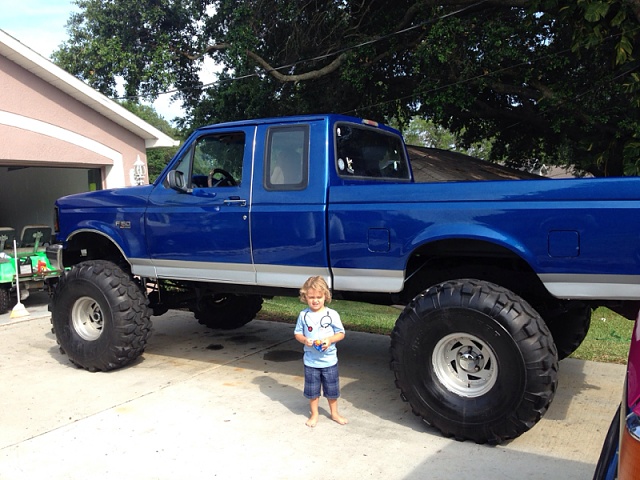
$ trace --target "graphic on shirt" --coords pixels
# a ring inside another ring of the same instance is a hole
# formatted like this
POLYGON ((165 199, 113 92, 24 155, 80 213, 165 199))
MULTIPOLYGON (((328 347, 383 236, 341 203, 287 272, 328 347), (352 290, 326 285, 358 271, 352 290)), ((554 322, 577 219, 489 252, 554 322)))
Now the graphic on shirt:
MULTIPOLYGON (((328 310, 327 310, 325 314, 320 318, 319 324, 321 328, 327 328, 333 324, 331 317, 328 310)), ((306 311, 304 314, 303 322, 307 328, 308 332, 313 332, 313 326, 308 323, 308 316, 310 312, 306 311)))

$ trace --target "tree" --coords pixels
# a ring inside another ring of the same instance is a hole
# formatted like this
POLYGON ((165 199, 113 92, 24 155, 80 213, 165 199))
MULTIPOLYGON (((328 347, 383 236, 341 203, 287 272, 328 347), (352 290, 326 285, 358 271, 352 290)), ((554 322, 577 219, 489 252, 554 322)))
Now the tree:
MULTIPOLYGON (((478 158, 486 160, 490 159, 491 147, 491 139, 480 142, 464 147, 457 136, 445 128, 421 117, 414 117, 403 127, 403 132, 405 140, 408 145, 420 146, 445 150, 455 151, 478 158)), ((388 123, 394 127, 399 128, 401 127, 393 120, 388 123)))
POLYGON ((70 39, 54 55, 55 62, 110 96, 116 93, 116 77, 124 78, 126 96, 151 96, 173 87, 186 106, 188 115, 180 125, 187 130, 205 123, 251 117, 324 111, 343 112, 385 121, 395 119, 402 127, 416 114, 450 130, 466 146, 493 138, 492 158, 517 162, 543 161, 548 164, 574 165, 597 176, 637 173, 640 148, 640 66, 636 57, 640 40, 640 0, 473 0, 185 0, 176 3, 163 0, 77 0, 81 12, 73 15, 68 24, 70 39), (222 68, 216 83, 203 86, 198 74, 206 57, 215 60, 222 68))

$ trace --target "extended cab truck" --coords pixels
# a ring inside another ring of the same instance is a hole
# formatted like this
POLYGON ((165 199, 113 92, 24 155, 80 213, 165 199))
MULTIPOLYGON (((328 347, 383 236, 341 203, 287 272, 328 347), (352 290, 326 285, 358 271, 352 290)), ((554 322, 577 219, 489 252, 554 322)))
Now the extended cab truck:
POLYGON ((191 136, 153 185, 79 194, 58 199, 56 206, 59 244, 48 247, 53 264, 70 269, 59 281, 51 301, 52 322, 58 343, 72 363, 91 371, 116 369, 129 363, 142 354, 150 334, 150 316, 177 307, 189 307, 203 325, 222 328, 237 328, 255 318, 265 296, 296 294, 307 277, 320 274, 327 279, 336 297, 405 306, 391 335, 391 363, 402 398, 427 422, 453 438, 495 443, 518 436, 533 426, 547 410, 556 391, 558 359, 569 355, 583 340, 589 326, 591 309, 602 304, 634 317, 640 295, 640 180, 634 178, 414 183, 405 145, 399 132, 377 123, 338 115, 318 115, 226 123, 201 128, 191 136))

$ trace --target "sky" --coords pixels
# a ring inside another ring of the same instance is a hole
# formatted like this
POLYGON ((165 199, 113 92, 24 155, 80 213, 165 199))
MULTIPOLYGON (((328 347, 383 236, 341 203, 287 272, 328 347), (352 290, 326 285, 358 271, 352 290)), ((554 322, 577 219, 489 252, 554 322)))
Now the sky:
MULTIPOLYGON (((65 26, 70 16, 77 8, 72 0, 0 0, 0 29, 4 31, 31 49, 49 60, 51 55, 68 37, 65 26)), ((161 95, 153 105, 160 116, 170 121, 183 115, 179 102, 171 102, 170 95, 161 95)))

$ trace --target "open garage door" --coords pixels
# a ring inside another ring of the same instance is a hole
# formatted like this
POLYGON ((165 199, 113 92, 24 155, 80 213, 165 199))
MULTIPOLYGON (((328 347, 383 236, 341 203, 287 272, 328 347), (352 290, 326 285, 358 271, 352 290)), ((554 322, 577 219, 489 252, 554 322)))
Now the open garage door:
POLYGON ((94 190, 102 188, 102 168, 77 168, 4 165, 0 164, 0 227, 12 227, 18 232, 26 225, 36 224, 53 226, 53 217, 55 199, 66 195, 94 190))

